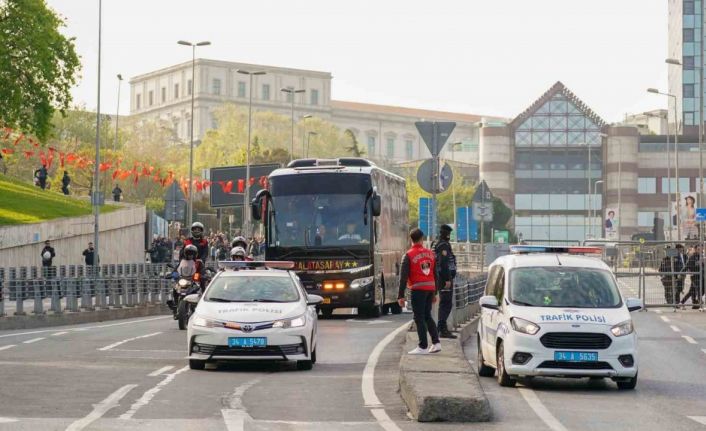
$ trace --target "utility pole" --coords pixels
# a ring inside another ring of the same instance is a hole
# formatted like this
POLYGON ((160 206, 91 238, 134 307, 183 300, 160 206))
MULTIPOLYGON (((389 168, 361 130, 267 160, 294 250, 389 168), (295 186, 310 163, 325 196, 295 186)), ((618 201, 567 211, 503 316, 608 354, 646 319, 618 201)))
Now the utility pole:
POLYGON ((95 153, 93 187, 92 199, 94 218, 94 241, 95 250, 93 270, 93 277, 97 278, 98 269, 100 264, 99 231, 99 219, 100 211, 99 192, 100 188, 99 183, 100 148, 101 110, 100 98, 101 94, 101 59, 102 37, 102 0, 98 0, 98 53, 97 96, 96 134, 95 147, 95 153))

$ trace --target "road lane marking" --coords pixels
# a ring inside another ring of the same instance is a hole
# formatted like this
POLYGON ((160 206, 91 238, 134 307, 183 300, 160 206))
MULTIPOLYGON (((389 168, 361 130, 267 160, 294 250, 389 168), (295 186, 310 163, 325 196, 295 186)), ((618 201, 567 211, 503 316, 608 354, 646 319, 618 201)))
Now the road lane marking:
POLYGON ((706 353, 706 349, 702 349, 702 351, 705 355, 706 353))
POLYGON ((665 322, 669 323, 670 321, 670 319, 668 317, 664 316, 660 316, 661 319, 665 322))
POLYGON ((12 344, 11 345, 7 345, 0 347, 0 351, 9 349, 16 346, 17 345, 12 344))
POLYGON ((260 381, 260 377, 246 382, 237 387, 234 392, 229 398, 229 409, 221 409, 221 411, 226 427, 228 431, 244 431, 245 420, 252 420, 242 403, 242 398, 245 392, 260 381))
POLYGON ((384 409, 380 408, 372 408, 370 411, 376 419, 379 425, 386 431, 402 431, 393 420, 389 416, 384 409))
POLYGON ((377 363, 382 352, 389 343, 401 332, 409 328, 410 322, 408 321, 391 332, 377 344, 369 356, 363 372, 362 379, 361 388, 365 406, 379 408, 383 406, 375 392, 374 385, 374 374, 377 363))
POLYGON ((656 310, 654 311, 658 314, 662 314, 662 310, 656 310))
POLYGON ((40 338, 36 338, 24 341, 23 343, 25 344, 29 344, 37 342, 46 339, 43 337, 38 337, 40 338))
POLYGON ((0 423, 11 423, 18 422, 18 419, 5 417, 0 417, 0 423))
POLYGON ((50 335, 54 336, 59 336, 64 335, 68 333, 68 331, 61 331, 63 332, 58 332, 50 335))
POLYGON ((674 325, 670 325, 670 328, 675 332, 681 332, 680 328, 678 328, 678 327, 674 325))
POLYGON ((692 337, 684 335, 682 335, 682 339, 683 337, 688 343, 693 344, 698 344, 692 337))
POLYGON ((539 418, 553 431, 568 431, 552 414, 544 405, 537 396, 534 391, 528 388, 518 388, 518 390, 528 404, 539 418))
POLYGON ((688 416, 688 418, 701 424, 706 425, 706 416, 688 416))
POLYGON ((152 372, 147 375, 150 377, 152 377, 159 376, 159 375, 172 369, 175 366, 166 366, 152 372))
POLYGON ((158 335, 162 333, 161 331, 157 332, 140 336, 129 338, 109 345, 101 348, 96 349, 99 351, 107 351, 112 349, 113 348, 129 342, 158 335))
MULTIPOLYGON (((172 316, 161 316, 159 317, 136 320, 132 320, 125 322, 116 323, 110 324, 76 328, 68 328, 68 330, 73 331, 85 331, 91 329, 102 328, 125 325, 129 324, 133 324, 163 319, 172 318, 172 316)), ((49 329, 47 330, 42 330, 26 332, 9 334, 0 335, 0 338, 4 338, 18 336, 30 335, 42 333, 53 332, 57 329, 49 329)))
POLYGON ((129 384, 122 387, 94 406, 93 410, 86 416, 74 422, 67 427, 65 431, 81 431, 92 423, 100 418, 111 409, 118 406, 121 399, 131 390, 138 386, 137 384, 129 384))
POLYGON ((188 370, 190 366, 186 366, 166 376, 165 378, 152 388, 148 390, 136 401, 132 405, 129 410, 120 416, 118 417, 124 420, 131 419, 138 410, 149 403, 154 397, 158 393, 167 385, 179 374, 188 370))

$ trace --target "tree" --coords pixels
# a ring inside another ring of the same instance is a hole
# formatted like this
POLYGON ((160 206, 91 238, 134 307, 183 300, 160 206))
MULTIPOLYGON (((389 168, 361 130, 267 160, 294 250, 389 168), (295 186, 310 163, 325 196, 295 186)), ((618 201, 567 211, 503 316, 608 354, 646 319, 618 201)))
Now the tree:
POLYGON ((58 109, 62 114, 69 108, 71 100, 70 90, 76 82, 80 64, 73 38, 67 38, 58 30, 65 25, 64 20, 48 7, 44 0, 7 0, 0 3, 0 85, 0 125, 17 129, 33 134, 42 139, 49 135, 53 114, 58 109))
POLYGON ((356 157, 361 157, 365 154, 365 150, 361 147, 354 133, 350 129, 346 129, 344 134, 350 141, 350 146, 345 149, 356 157))

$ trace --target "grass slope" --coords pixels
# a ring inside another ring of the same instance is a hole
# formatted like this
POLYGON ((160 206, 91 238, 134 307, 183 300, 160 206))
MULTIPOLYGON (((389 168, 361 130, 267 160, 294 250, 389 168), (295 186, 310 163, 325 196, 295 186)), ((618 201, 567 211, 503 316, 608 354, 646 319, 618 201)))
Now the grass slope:
MULTIPOLYGON (((89 201, 68 197, 54 191, 42 190, 32 184, 21 182, 0 174, 0 226, 7 225, 35 223, 62 217, 68 217, 83 216, 92 214, 92 209, 89 201)), ((113 205, 106 205, 101 208, 101 212, 108 212, 118 208, 113 205)))

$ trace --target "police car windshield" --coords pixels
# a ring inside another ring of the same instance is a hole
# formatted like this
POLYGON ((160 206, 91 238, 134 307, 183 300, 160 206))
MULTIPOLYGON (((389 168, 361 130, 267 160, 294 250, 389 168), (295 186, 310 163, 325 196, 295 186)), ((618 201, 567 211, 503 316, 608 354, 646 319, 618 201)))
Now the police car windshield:
POLYGON ((621 305, 621 298, 613 279, 608 271, 587 268, 563 267, 526 267, 513 269, 510 273, 510 301, 518 305, 545 307, 590 308, 615 308, 621 305))
POLYGON ((230 277, 224 276, 214 280, 207 290, 205 299, 208 301, 221 302, 296 302, 299 298, 299 294, 295 285, 289 277, 265 276, 244 276, 230 277))

